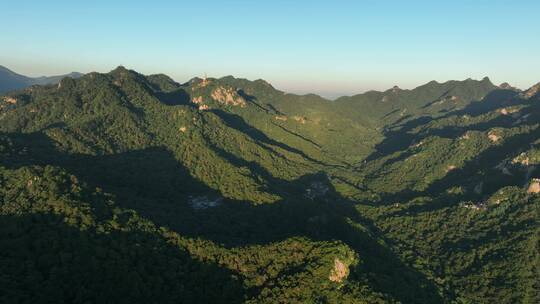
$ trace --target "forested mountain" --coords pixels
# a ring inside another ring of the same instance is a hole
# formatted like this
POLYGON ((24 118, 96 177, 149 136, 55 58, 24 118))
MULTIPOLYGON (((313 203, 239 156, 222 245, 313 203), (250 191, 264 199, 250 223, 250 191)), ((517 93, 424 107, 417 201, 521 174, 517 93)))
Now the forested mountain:
POLYGON ((59 82, 62 78, 66 77, 77 78, 82 76, 83 74, 75 72, 66 75, 34 77, 34 78, 21 75, 14 72, 3 66, 0 66, 0 93, 4 93, 9 91, 14 90, 20 89, 28 87, 32 85, 38 85, 55 84, 59 82))
POLYGON ((540 84, 522 92, 508 85, 495 86, 487 79, 428 83, 412 90, 391 89, 383 92, 371 92, 330 101, 316 95, 295 95, 279 91, 263 80, 251 81, 232 77, 195 79, 180 85, 164 74, 146 76, 120 66, 109 73, 89 73, 77 79, 63 78, 58 84, 29 87, 0 96, 0 272, 0 303, 507 303, 540 303, 540 170, 540 84))

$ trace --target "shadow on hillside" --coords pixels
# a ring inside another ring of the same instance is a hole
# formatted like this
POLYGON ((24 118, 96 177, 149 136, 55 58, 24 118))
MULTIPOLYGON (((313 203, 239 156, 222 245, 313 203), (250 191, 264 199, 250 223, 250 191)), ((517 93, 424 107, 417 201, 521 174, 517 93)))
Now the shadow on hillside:
MULTIPOLYGON (((502 127, 509 128, 516 120, 510 115, 500 115, 495 118, 490 120, 466 126, 445 126, 437 129, 433 128, 413 134, 408 133, 396 139, 402 142, 402 150, 392 152, 392 154, 402 151, 396 155, 385 159, 381 166, 387 166, 406 159, 418 151, 411 150, 412 145, 419 144, 425 139, 432 137, 448 138, 453 140, 462 136, 469 131, 476 131, 485 132, 494 128, 502 127), (406 142, 410 142, 407 146, 406 142)), ((517 116, 524 117, 530 113, 530 109, 523 109, 515 113, 517 116)), ((528 123, 522 123, 521 126, 531 125, 528 123)), ((389 140, 388 144, 392 144, 389 140)))
POLYGON ((271 113, 271 109, 267 108, 266 108, 259 103, 256 101, 258 101, 256 97, 248 94, 243 90, 241 89, 237 91, 238 95, 239 95, 252 105, 257 107, 266 113, 269 114, 271 113))
POLYGON ((166 226, 184 236, 206 239, 219 243, 229 248, 257 244, 263 245, 297 236, 304 236, 318 241, 340 240, 357 252, 362 262, 357 268, 352 270, 350 280, 368 281, 374 290, 385 293, 404 303, 443 303, 435 285, 422 274, 411 267, 404 264, 384 242, 380 234, 371 222, 359 215, 353 204, 339 195, 322 172, 305 176, 293 181, 278 180, 261 167, 223 151, 219 152, 221 156, 237 166, 247 166, 252 171, 282 188, 279 193, 285 198, 276 203, 257 205, 247 202, 224 199, 219 206, 208 208, 192 208, 192 197, 214 197, 220 194, 190 176, 186 168, 178 162, 170 152, 160 147, 111 155, 95 156, 66 154, 57 151, 47 137, 39 133, 29 135, 11 134, 14 147, 27 146, 25 154, 14 153, 3 156, 5 166, 16 168, 25 165, 55 165, 67 169, 92 187, 99 187, 115 196, 117 205, 132 209, 159 226, 166 226))
POLYGON ((189 94, 183 89, 178 89, 173 91, 169 92, 158 91, 153 93, 161 102, 167 105, 173 106, 176 105, 186 105, 191 104, 191 98, 189 94))
POLYGON ((285 132, 302 140, 309 143, 318 149, 322 149, 322 146, 314 141, 304 136, 290 130, 278 124, 273 121, 271 121, 272 125, 273 125, 279 128, 285 132))
POLYGON ((526 171, 530 169, 529 178, 538 176, 538 169, 534 166, 526 166, 522 168, 521 175, 514 171, 512 175, 505 175, 500 170, 495 167, 505 160, 510 159, 516 156, 516 152, 530 148, 540 137, 540 128, 537 128, 528 133, 518 134, 504 139, 503 143, 491 147, 487 149, 471 161, 466 162, 463 167, 449 172, 446 176, 441 179, 435 181, 424 191, 416 191, 409 189, 395 193, 386 194, 381 197, 381 203, 390 204, 397 202, 404 202, 413 198, 422 196, 441 197, 436 202, 419 206, 414 205, 395 214, 400 215, 414 213, 428 212, 453 205, 457 202, 467 200, 480 201, 484 200, 492 195, 501 188, 507 186, 517 186, 522 187, 526 181, 526 171), (446 189, 450 189, 453 187, 463 187, 466 191, 463 195, 451 195, 446 193, 446 189), (481 184, 481 189, 480 193, 475 193, 474 189, 481 184))
POLYGON ((223 111, 222 110, 214 109, 212 112, 222 119, 222 120, 228 127, 236 130, 242 133, 247 136, 251 139, 264 145, 270 145, 275 146, 292 153, 296 154, 310 161, 322 165, 326 165, 320 161, 313 158, 306 154, 302 151, 296 148, 290 146, 282 142, 277 141, 269 137, 261 131, 248 124, 241 116, 223 111))
MULTIPOLYGON (((389 156, 397 152, 405 150, 411 145, 420 141, 424 138, 431 136, 438 135, 437 132, 442 135, 453 136, 464 130, 459 128, 454 128, 454 130, 450 127, 444 130, 421 134, 412 133, 413 130, 424 125, 446 119, 452 116, 457 117, 464 115, 468 115, 473 117, 481 115, 502 107, 518 104, 524 101, 515 97, 520 93, 510 90, 496 90, 491 92, 481 100, 472 102, 462 109, 449 112, 441 116, 434 118, 427 116, 422 116, 408 121, 400 125, 395 124, 387 128, 388 130, 384 132, 385 139, 375 147, 375 151, 365 159, 371 161, 389 156)), ((495 126, 496 122, 489 122, 483 128, 488 128, 490 124, 495 126)))
POLYGON ((0 257, 2 276, 10 279, 4 280, 0 289, 2 303, 95 303, 243 303, 244 297, 241 282, 232 279, 233 274, 222 268, 192 259, 188 254, 169 244, 164 240, 143 232, 113 232, 106 234, 99 234, 90 230, 81 230, 67 224, 63 216, 41 213, 29 213, 25 215, 0 215, 0 243, 5 249, 0 257))

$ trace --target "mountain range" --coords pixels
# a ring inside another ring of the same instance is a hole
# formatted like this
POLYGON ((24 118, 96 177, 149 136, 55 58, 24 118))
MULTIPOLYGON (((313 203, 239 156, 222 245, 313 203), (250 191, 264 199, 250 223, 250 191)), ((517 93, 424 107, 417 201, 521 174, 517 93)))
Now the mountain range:
POLYGON ((82 73, 74 72, 65 75, 53 76, 29 77, 22 75, 16 73, 3 66, 0 65, 0 93, 4 93, 10 91, 20 89, 34 85, 41 85, 54 84, 58 83, 61 79, 65 77, 78 78, 82 76, 82 73))
POLYGON ((9 248, 0 255, 0 302, 138 303, 539 303, 540 291, 540 83, 523 92, 507 84, 495 85, 488 79, 428 83, 407 91, 397 87, 329 100, 316 95, 297 95, 279 91, 266 81, 235 78, 195 78, 181 85, 164 74, 144 75, 121 66, 108 73, 90 73, 77 77, 63 77, 54 84, 23 86, 0 96, 0 248, 9 248))

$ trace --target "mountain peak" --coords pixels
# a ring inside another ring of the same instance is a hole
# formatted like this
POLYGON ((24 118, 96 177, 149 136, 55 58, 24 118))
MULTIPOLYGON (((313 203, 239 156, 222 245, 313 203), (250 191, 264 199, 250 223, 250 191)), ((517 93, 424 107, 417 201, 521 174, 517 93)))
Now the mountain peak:
POLYGON ((122 65, 120 65, 114 69, 110 72, 111 74, 120 73, 126 73, 132 71, 126 68, 122 65))
POLYGON ((498 86, 503 89, 508 89, 513 87, 507 82, 503 82, 505 83, 502 83, 498 86))
POLYGON ((499 88, 506 90, 520 91, 519 89, 511 85, 507 82, 506 82, 499 84, 499 88))
POLYGON ((140 79, 144 76, 133 70, 127 68, 121 65, 116 68, 110 72, 108 74, 114 77, 114 78, 127 79, 140 79))

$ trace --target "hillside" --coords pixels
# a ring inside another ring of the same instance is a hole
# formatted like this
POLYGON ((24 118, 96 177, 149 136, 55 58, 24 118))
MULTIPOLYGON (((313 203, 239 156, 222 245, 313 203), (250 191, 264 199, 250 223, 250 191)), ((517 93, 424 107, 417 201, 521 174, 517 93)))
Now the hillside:
POLYGON ((195 79, 181 85, 164 74, 146 76, 120 66, 109 73, 90 73, 78 78, 63 78, 56 84, 37 85, 10 92, 0 98, 0 245, 11 249, 0 255, 0 302, 15 303, 55 302, 82 303, 107 301, 133 303, 535 303, 540 302, 540 180, 540 128, 540 85, 522 92, 509 86, 494 86, 489 79, 429 83, 411 90, 391 89, 384 92, 371 92, 330 101, 316 95, 295 95, 279 91, 264 80, 253 81, 231 77, 195 79))

